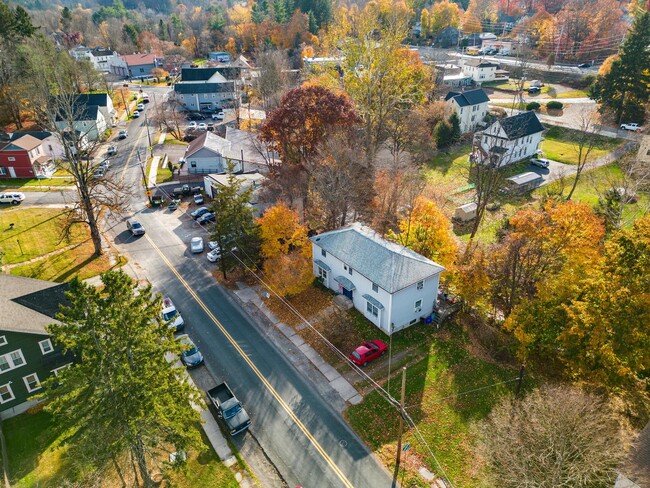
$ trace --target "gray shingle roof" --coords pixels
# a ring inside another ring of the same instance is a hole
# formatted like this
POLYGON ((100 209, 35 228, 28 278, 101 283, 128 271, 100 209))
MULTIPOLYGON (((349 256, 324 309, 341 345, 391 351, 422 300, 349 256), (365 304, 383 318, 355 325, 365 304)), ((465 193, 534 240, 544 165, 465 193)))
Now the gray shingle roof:
POLYGON ((174 89, 175 93, 186 94, 221 93, 234 91, 234 82, 226 82, 224 83, 179 83, 175 85, 174 89))
POLYGON ((544 128, 534 112, 532 111, 527 111, 513 116, 502 119, 499 122, 506 134, 509 140, 513 140, 544 131, 544 128))
POLYGON ((383 238, 371 229, 356 222, 350 226, 321 234, 310 238, 312 242, 341 261, 352 267, 354 272, 358 272, 389 293, 393 293, 417 282, 437 274, 443 271, 443 267, 405 247, 383 238))
POLYGON ((448 100, 453 98, 460 107, 475 105, 482 103, 489 102, 489 98, 487 94, 481 88, 467 91, 461 93, 457 92, 449 92, 444 100, 448 100))
POLYGON ((182 68, 181 73, 181 79, 183 82, 190 81, 207 81, 217 72, 217 68, 182 68))

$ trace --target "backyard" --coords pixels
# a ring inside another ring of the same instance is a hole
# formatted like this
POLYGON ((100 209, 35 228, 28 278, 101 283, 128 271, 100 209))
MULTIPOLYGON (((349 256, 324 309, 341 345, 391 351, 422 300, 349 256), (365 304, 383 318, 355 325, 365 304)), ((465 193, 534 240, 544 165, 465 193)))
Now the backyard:
MULTIPOLYGON (((83 486, 83 475, 101 478, 102 486, 117 487, 122 486, 117 473, 112 466, 99 473, 92 473, 87 466, 74 465, 65 454, 73 448, 74 438, 73 433, 64 431, 57 427, 51 415, 43 411, 33 413, 29 412, 3 421, 3 431, 6 439, 8 459, 8 476, 12 487, 18 488, 40 486, 63 486, 65 482, 71 483, 66 486, 83 486)), ((231 470, 221 463, 204 436, 202 451, 189 453, 186 469, 172 469, 161 451, 159 460, 167 479, 161 486, 188 487, 220 487, 235 488, 239 486, 231 470)), ((131 474, 130 470, 125 473, 127 477, 131 474)))
MULTIPOLYGON (((571 129, 554 126, 545 133, 540 149, 544 152, 547 158, 556 161, 574 165, 578 164, 578 149, 575 141, 578 140, 579 132, 571 129)), ((617 147, 621 145, 624 140, 597 135, 593 137, 595 141, 589 157, 589 162, 601 157, 612 151, 617 147)))

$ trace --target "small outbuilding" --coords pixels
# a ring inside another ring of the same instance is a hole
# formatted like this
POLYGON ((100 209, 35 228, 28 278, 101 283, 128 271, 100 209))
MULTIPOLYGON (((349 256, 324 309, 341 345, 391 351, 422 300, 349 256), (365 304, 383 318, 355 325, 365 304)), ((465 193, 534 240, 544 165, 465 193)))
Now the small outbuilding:
POLYGON ((505 192, 508 193, 520 194, 533 189, 540 185, 543 180, 542 176, 534 172, 526 172, 507 178, 506 181, 505 192))
POLYGON ((454 219, 460 221, 464 222, 472 220, 476 218, 477 208, 477 204, 472 202, 473 203, 468 203, 459 207, 455 209, 454 219))

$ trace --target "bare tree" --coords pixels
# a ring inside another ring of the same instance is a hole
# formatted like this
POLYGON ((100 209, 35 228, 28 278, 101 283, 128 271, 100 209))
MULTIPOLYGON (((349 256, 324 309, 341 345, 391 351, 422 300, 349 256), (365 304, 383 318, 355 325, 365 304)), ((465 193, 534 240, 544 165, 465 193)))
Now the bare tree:
POLYGON ((13 122, 17 129, 22 129, 21 110, 23 106, 24 94, 24 84, 18 66, 18 59, 15 47, 10 47, 4 40, 0 40, 0 104, 2 114, 0 121, 5 124, 13 122))
POLYGON ((619 423, 609 406, 600 398, 567 386, 540 388, 519 402, 515 399, 507 398, 495 407, 489 417, 480 426, 480 454, 487 460, 494 485, 505 488, 535 487, 540 488, 570 487, 575 488, 612 487, 616 478, 616 469, 624 454, 622 435, 619 423))
POLYGON ((590 161, 590 157, 599 137, 600 129, 594 124, 594 113, 583 109, 579 117, 579 126, 574 137, 571 144, 577 156, 577 162, 575 176, 572 187, 567 196, 567 200, 570 200, 577 186, 579 180, 583 171, 590 161))
POLYGON ((165 131, 170 134, 176 139, 180 141, 183 137, 183 131, 181 127, 184 125, 185 121, 184 108, 177 101, 171 100, 165 103, 155 104, 154 111, 151 121, 155 124, 157 124, 160 129, 165 131))
POLYGON ((289 62, 285 52, 281 51, 270 51, 261 53, 257 57, 257 64, 259 68, 259 75, 255 80, 253 85, 254 93, 261 103, 263 109, 268 112, 279 106, 283 96, 290 89, 290 83, 287 75, 289 68, 289 62))

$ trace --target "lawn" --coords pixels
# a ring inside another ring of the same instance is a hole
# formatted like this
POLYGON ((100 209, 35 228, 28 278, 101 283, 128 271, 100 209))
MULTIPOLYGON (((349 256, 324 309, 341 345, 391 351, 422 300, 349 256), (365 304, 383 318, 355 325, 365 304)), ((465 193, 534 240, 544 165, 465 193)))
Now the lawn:
MULTIPOLYGON (((577 138, 578 132, 570 129, 554 126, 545 133, 544 138, 540 147, 545 154, 547 158, 568 164, 578 164, 577 149, 572 142, 577 138)), ((590 160, 594 160, 605 155, 613 150, 624 142, 623 140, 601 136, 595 136, 596 142, 589 156, 590 160)))
POLYGON ((30 209, 12 208, 0 214, 0 246, 5 252, 3 264, 18 265, 11 268, 12 274, 60 282, 68 280, 77 275, 83 279, 96 275, 113 267, 106 254, 96 259, 92 256, 94 249, 89 237, 89 233, 86 227, 80 224, 74 226, 69 239, 62 239, 60 232, 65 218, 63 212, 59 209, 35 208, 30 209), (43 259, 36 259, 49 253, 65 249, 68 245, 72 247, 43 259), (36 260, 28 264, 31 259, 36 260))
POLYGON ((173 177, 172 173, 167 167, 163 168, 159 167, 157 170, 156 183, 159 184, 173 181, 173 177))
POLYGON ((561 92, 556 94, 553 98, 560 98, 558 99, 567 98, 588 98, 589 96, 587 92, 583 90, 571 90, 569 91, 561 92))
POLYGON ((74 180, 72 177, 68 178, 58 178, 42 179, 21 179, 19 178, 4 180, 0 182, 0 189, 4 190, 7 189, 14 189, 19 190, 28 186, 28 191, 49 191, 51 186, 74 186, 74 180))
MULTIPOLYGON (((42 411, 36 413, 26 413, 3 422, 3 429, 7 444, 9 467, 9 477, 11 486, 18 488, 38 486, 62 486, 66 480, 76 487, 75 481, 83 483, 81 475, 65 455, 71 446, 64 439, 65 433, 57 429, 50 414, 42 411)), ((171 470, 168 472, 169 482, 161 485, 183 488, 210 487, 215 486, 233 488, 239 487, 232 471, 221 463, 204 436, 204 452, 190 452, 186 469, 182 471, 171 470)), ((120 486, 117 474, 112 467, 101 473, 102 486, 120 486)))

